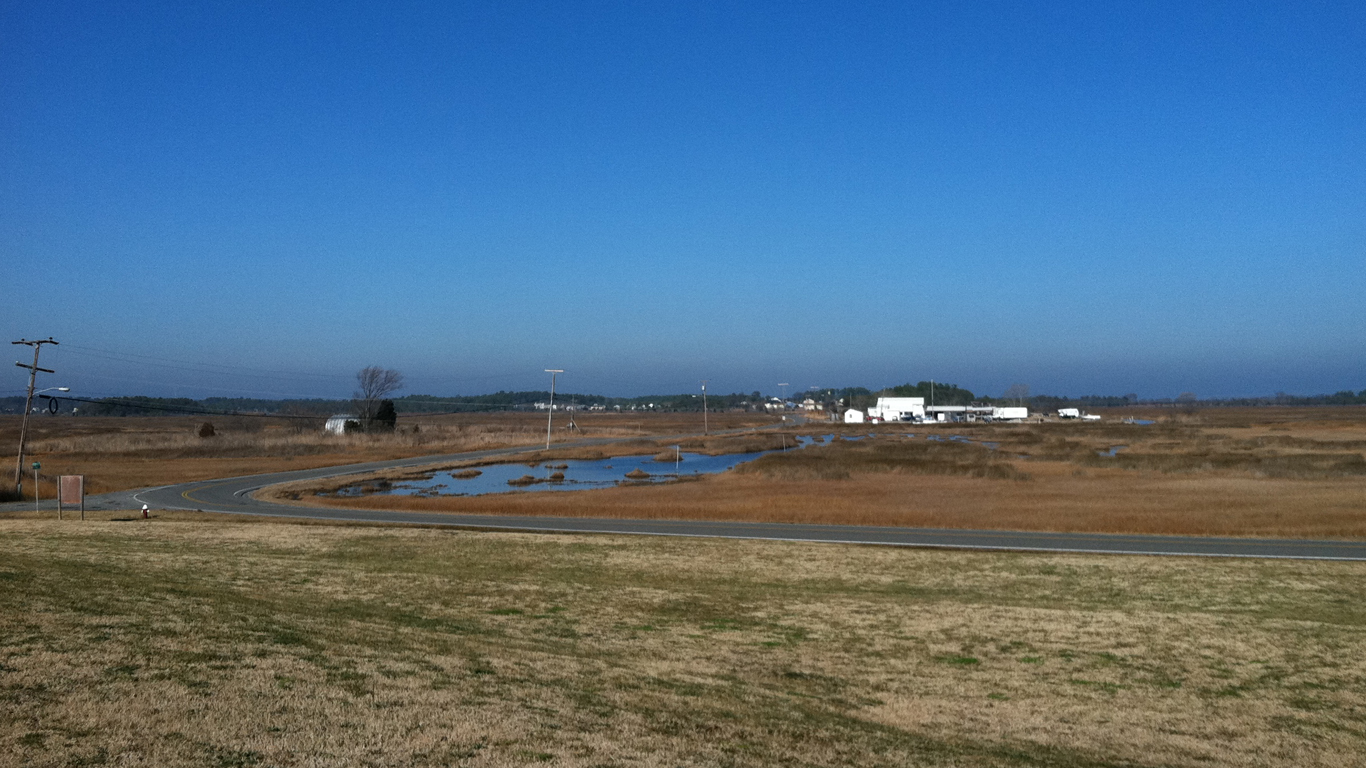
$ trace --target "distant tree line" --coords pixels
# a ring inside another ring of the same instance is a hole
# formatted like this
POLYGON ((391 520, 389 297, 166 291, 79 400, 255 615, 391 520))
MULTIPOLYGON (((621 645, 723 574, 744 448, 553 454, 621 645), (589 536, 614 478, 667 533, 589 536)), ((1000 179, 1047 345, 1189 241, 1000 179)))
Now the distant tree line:
POLYGON ((902 397, 924 397, 926 404, 945 405, 968 405, 980 399, 971 391, 950 383, 922 381, 914 385, 905 384, 894 387, 887 391, 889 396, 902 397))

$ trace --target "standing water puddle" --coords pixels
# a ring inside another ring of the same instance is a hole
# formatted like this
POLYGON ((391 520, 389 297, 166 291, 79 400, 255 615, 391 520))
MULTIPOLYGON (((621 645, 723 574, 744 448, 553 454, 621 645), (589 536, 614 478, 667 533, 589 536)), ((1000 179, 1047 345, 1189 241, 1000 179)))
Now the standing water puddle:
MULTIPOLYGON (((661 483, 722 472, 775 450, 714 456, 684 452, 678 454, 678 460, 656 461, 653 455, 627 456, 593 460, 551 460, 534 464, 524 463, 498 464, 438 471, 428 477, 403 480, 387 484, 380 482, 361 482, 339 489, 337 495, 351 497, 373 495, 424 496, 468 496, 514 492, 582 490, 625 485, 661 483), (460 479, 455 476, 477 470, 478 476, 460 479)), ((796 437, 796 448, 804 448, 814 442, 812 437, 796 437)), ((827 443, 834 435, 825 436, 827 443)))

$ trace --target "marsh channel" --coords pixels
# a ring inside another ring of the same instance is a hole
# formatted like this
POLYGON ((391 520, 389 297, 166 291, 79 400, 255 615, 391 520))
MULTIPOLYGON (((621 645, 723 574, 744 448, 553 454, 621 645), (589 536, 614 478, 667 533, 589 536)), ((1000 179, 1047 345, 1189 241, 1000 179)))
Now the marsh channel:
MULTIPOLYGON (((740 464, 777 451, 763 451, 712 456, 669 449, 668 453, 677 460, 658 461, 654 455, 623 456, 592 460, 552 460, 534 463, 506 463, 434 471, 422 477, 392 481, 369 481, 355 483, 336 490, 336 495, 346 497, 377 495, 405 496, 469 496, 515 492, 584 490, 622 485, 638 485, 674 482, 722 472, 740 464)), ((791 450, 800 450, 818 441, 814 436, 799 436, 791 450)), ((832 440, 835 435, 823 435, 820 442, 832 440)))

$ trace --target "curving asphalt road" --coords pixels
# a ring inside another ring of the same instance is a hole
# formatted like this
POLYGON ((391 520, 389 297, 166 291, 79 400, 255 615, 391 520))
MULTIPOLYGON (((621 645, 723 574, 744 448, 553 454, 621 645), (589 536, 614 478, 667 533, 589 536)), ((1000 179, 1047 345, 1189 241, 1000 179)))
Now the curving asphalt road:
MULTIPOLYGON (((414 458, 187 483, 89 497, 87 509, 135 509, 145 503, 155 509, 181 509, 264 516, 398 524, 414 524, 538 532, 589 533, 730 538, 986 550, 1366 561, 1366 541, 1240 538, 878 527, 869 526, 594 518, 571 518, 339 509, 294 506, 253 499, 252 492, 269 485, 386 469, 501 457, 536 449, 532 446, 414 458)), ((576 441, 574 446, 611 444, 618 439, 576 441)), ((27 505, 0 504, 0 511, 27 505)))

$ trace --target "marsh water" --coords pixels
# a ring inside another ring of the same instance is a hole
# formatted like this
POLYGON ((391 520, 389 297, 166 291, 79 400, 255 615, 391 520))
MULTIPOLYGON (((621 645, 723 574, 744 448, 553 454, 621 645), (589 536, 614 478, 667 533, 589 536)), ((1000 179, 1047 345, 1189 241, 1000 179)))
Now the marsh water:
MULTIPOLYGON (((671 452, 678 460, 656 461, 653 455, 625 456, 593 460, 553 460, 544 462, 497 464, 439 471, 427 477, 389 483, 359 483, 339 490, 337 494, 345 496, 379 495, 464 496, 517 492, 582 490, 622 485, 662 483, 722 472, 775 450, 714 456, 685 452, 671 452), (479 475, 462 479, 456 475, 478 469, 479 475)), ((798 437, 796 446, 788 450, 798 450, 816 442, 814 437, 798 437)), ((834 435, 825 435, 821 441, 830 440, 834 435)))

